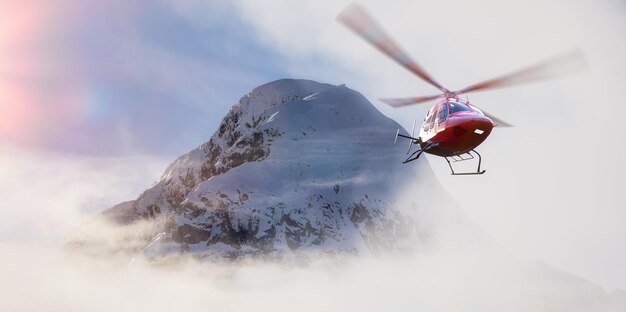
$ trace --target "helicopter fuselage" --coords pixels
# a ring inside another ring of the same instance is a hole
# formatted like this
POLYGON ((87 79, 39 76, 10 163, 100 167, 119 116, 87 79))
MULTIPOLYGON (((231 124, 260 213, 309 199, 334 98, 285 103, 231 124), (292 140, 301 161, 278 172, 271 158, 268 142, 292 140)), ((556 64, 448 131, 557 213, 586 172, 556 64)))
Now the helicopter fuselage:
POLYGON ((445 157, 455 156, 466 153, 474 149, 482 143, 489 135, 494 127, 494 123, 477 108, 468 103, 456 98, 442 98, 429 110, 421 127, 417 142, 424 152, 435 155, 445 157))

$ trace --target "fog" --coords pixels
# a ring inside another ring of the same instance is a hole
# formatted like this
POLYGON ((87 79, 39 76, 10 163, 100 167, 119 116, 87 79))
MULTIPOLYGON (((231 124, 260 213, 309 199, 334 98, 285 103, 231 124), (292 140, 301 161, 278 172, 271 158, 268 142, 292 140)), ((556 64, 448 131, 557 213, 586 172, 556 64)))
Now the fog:
POLYGON ((368 259, 321 260, 304 266, 282 265, 274 263, 251 263, 235 265, 222 265, 189 261, 168 267, 155 267, 136 261, 127 266, 111 267, 92 259, 71 259, 46 250, 2 246, 3 265, 0 269, 3 279, 1 306, 6 311, 168 311, 175 310, 198 311, 239 311, 243 310, 266 311, 342 311, 346 310, 367 311, 423 309, 433 311, 621 311, 625 300, 608 298, 599 287, 586 285, 575 278, 558 279, 540 264, 531 264, 492 254, 472 253, 433 254, 407 259, 368 259))
MULTIPOLYGON (((543 263, 516 258, 489 244, 446 244, 412 255, 353 257, 310 257, 277 262, 249 260, 235 264, 202 262, 183 257, 174 261, 150 262, 140 256, 110 255, 91 257, 66 252, 61 248, 65 238, 80 225, 90 221, 100 205, 110 205, 133 197, 146 187, 146 181, 156 180, 165 163, 152 158, 94 160, 86 157, 61 157, 4 149, 3 154, 18 158, 24 162, 1 162, 3 172, 17 172, 1 180, 3 204, 3 231, 0 246, 1 306, 3 311, 159 311, 180 310, 203 311, 239 311, 244 310, 267 311, 321 311, 356 310, 367 311, 421 309, 439 311, 619 311, 626 305, 626 294, 618 292, 607 294, 602 288, 582 279, 554 269, 543 263), (12 186, 16 178, 28 183, 28 188, 12 186)), ((455 239, 471 233, 468 228, 447 226, 441 221, 446 236, 455 239)), ((103 236, 115 237, 117 228, 89 225, 88 230, 103 236)))
POLYGON ((97 213, 117 203, 136 198, 140 192, 149 187, 151 183, 155 182, 166 166, 167 162, 153 157, 145 156, 105 158, 48 152, 22 150, 0 145, 0 207, 0 217, 4 220, 0 232, 0 242, 15 244, 29 244, 38 243, 48 247, 59 245, 70 230, 92 217, 97 213))

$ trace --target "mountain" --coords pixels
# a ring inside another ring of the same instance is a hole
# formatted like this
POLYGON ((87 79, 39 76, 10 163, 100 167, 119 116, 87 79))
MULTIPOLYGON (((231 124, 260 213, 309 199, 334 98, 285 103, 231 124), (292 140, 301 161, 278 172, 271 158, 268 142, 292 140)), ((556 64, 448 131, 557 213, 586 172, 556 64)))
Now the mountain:
POLYGON ((286 257, 305 253, 340 254, 367 254, 415 252, 445 242, 460 245, 489 243, 489 238, 459 208, 438 182, 425 159, 408 164, 401 164, 406 156, 407 143, 394 145, 394 133, 401 125, 383 115, 361 94, 342 85, 337 86, 310 81, 285 79, 272 82, 256 88, 242 98, 232 107, 208 142, 176 159, 166 170, 158 182, 135 200, 120 204, 104 212, 72 236, 68 245, 88 250, 141 253, 156 260, 169 255, 190 254, 202 258, 234 259, 244 256, 286 257))

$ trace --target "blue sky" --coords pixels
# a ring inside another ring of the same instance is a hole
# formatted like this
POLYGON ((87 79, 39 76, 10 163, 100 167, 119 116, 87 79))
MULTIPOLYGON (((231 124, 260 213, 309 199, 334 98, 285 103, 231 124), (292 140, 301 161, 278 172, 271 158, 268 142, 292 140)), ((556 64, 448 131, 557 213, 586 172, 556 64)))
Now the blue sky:
POLYGON ((263 43, 250 24, 240 17, 235 8, 224 2, 214 5, 220 9, 220 15, 209 15, 210 22, 199 24, 175 12, 172 6, 156 1, 115 2, 111 4, 81 5, 67 0, 51 7, 46 16, 47 22, 34 32, 32 42, 28 45, 14 44, 31 57, 31 63, 40 60, 54 64, 24 77, 10 77, 2 79, 5 85, 17 83, 36 96, 32 104, 38 110, 47 112, 40 122, 29 126, 35 129, 37 139, 24 140, 0 136, 7 143, 30 148, 106 156, 115 155, 149 154, 173 157, 200 144, 210 136, 230 106, 255 86, 277 79, 289 76, 289 71, 280 65, 285 55, 263 43), (67 104, 67 92, 78 98, 78 103, 67 104), (81 110, 80 115, 68 118, 76 110, 81 110))

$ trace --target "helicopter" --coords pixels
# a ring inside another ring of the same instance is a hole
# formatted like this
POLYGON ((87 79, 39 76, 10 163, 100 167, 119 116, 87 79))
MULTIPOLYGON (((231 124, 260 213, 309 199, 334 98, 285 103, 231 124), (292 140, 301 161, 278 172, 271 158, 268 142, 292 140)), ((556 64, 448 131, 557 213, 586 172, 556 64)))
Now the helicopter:
POLYGON ((586 68, 584 53, 578 49, 553 57, 505 75, 483 81, 455 91, 451 91, 438 82, 403 50, 378 24, 365 9, 353 2, 338 15, 337 20, 359 36, 422 80, 438 89, 441 93, 436 95, 402 98, 388 98, 379 100, 393 107, 402 107, 410 105, 426 103, 436 100, 435 104, 428 110, 417 137, 415 135, 416 121, 411 134, 401 134, 399 128, 396 133, 394 145, 399 137, 409 139, 408 158, 402 163, 407 163, 418 159, 422 153, 426 153, 446 158, 452 175, 477 175, 486 173, 481 168, 482 157, 475 149, 489 136, 494 127, 511 127, 514 126, 490 114, 470 103, 467 97, 465 101, 458 96, 472 92, 482 91, 532 82, 581 71, 586 68), (478 156, 477 170, 469 172, 458 172, 454 170, 452 163, 474 159, 478 156), (411 154, 413 145, 419 145, 418 149, 411 154))

